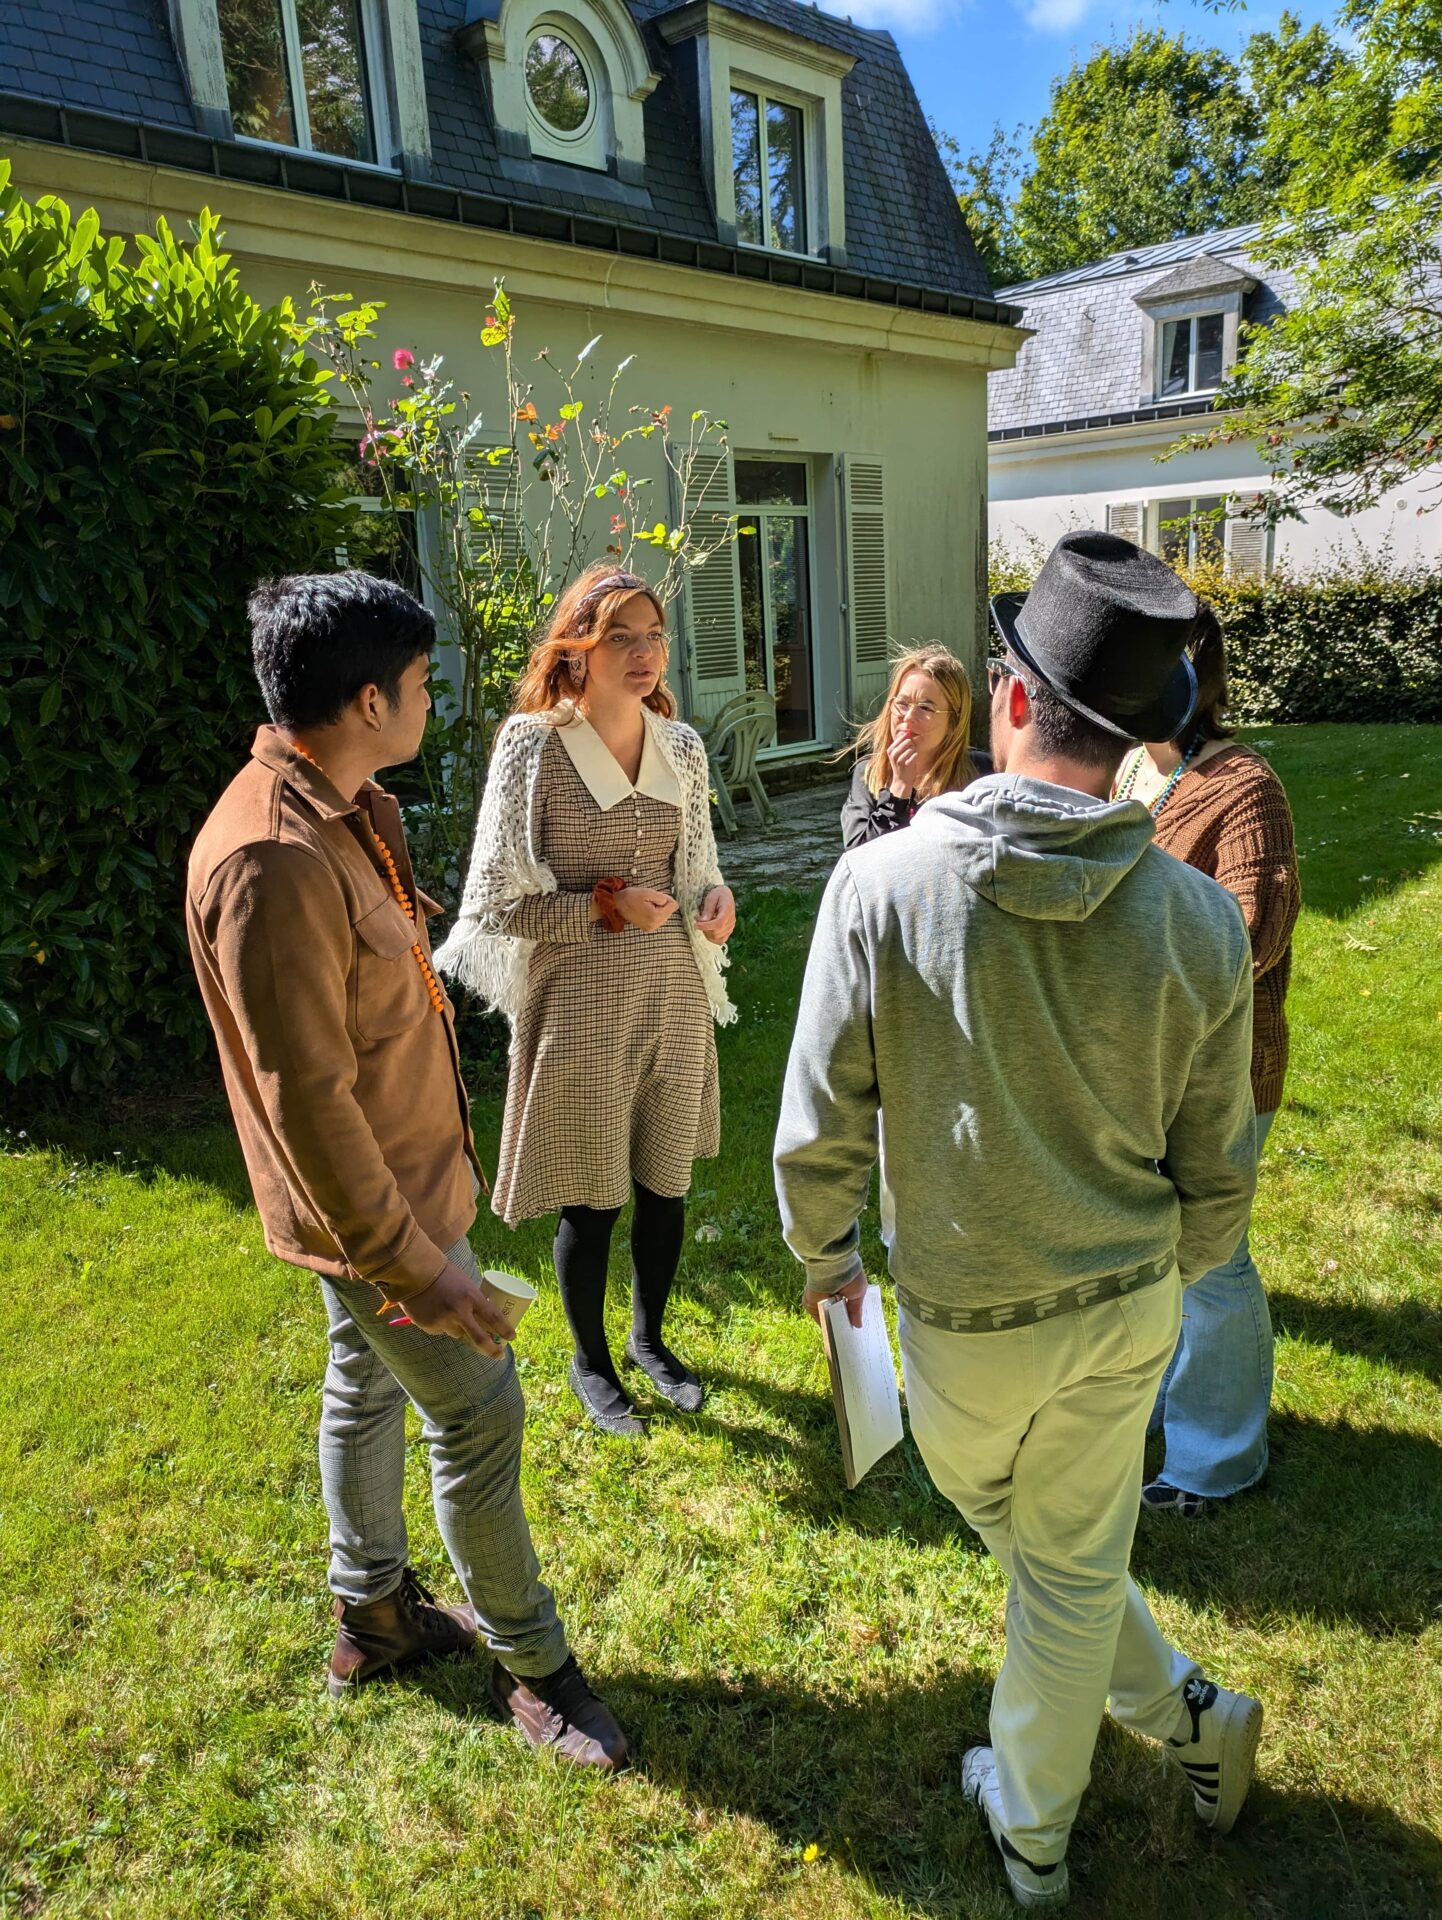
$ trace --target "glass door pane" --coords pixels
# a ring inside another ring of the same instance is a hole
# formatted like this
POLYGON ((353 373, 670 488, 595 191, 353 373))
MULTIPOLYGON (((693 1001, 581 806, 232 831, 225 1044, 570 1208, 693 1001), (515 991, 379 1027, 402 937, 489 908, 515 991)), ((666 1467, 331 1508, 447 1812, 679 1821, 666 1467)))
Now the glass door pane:
POLYGON ((779 746, 800 744, 816 737, 810 635, 809 575, 806 521, 797 517, 776 513, 765 518, 767 572, 772 626, 771 646, 772 684, 777 707, 776 738, 779 746))
POLYGON ((739 566, 745 685, 747 691, 770 691, 767 663, 767 629, 763 575, 764 543, 761 533, 761 521, 756 517, 743 515, 738 518, 737 550, 739 566))

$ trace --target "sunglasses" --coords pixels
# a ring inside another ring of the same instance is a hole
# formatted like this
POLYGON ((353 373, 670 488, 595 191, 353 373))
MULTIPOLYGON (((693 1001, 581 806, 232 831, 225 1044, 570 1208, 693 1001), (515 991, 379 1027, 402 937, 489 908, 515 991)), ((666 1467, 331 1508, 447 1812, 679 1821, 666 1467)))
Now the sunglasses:
POLYGON ((1020 672, 1004 655, 992 655, 987 658, 986 665, 989 693, 994 696, 1004 679, 1012 678, 1019 679, 1023 678, 1020 672))

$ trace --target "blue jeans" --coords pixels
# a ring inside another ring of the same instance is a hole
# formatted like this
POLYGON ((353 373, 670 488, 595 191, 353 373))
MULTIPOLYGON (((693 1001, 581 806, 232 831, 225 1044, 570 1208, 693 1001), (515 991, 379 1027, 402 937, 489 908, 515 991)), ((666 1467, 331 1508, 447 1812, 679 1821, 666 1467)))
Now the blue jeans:
MULTIPOLYGON (((1267 1420, 1273 1381, 1273 1335, 1264 1289, 1245 1234, 1232 1259, 1184 1288, 1181 1330, 1176 1352, 1161 1383, 1150 1428, 1163 1427, 1166 1453, 1159 1477, 1169 1485, 1209 1498, 1225 1498, 1258 1482, 1268 1465, 1267 1420)), ((1274 1114, 1257 1116, 1256 1137, 1259 1157, 1274 1114)))

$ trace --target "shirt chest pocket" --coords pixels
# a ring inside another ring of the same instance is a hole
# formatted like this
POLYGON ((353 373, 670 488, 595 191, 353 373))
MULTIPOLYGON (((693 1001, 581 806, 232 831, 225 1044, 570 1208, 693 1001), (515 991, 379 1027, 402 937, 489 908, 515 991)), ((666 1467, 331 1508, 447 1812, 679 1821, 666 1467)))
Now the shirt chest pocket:
POLYGON ((409 919, 393 901, 384 901, 355 920, 356 960, 353 988, 353 1017, 355 1029, 361 1040, 376 1041, 393 1037, 419 1025, 431 1008, 429 995, 412 950, 417 935, 409 919))

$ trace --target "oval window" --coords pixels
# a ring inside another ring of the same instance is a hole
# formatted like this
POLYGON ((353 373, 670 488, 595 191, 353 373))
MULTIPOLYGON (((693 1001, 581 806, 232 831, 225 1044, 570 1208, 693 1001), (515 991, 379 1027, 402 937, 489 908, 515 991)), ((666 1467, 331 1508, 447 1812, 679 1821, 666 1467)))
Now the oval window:
POLYGON ((591 91, 585 68, 575 50, 563 39, 553 33, 541 33, 533 40, 527 52, 525 68, 527 86, 532 104, 543 122, 557 132, 568 134, 578 131, 588 119, 591 105, 591 91))

